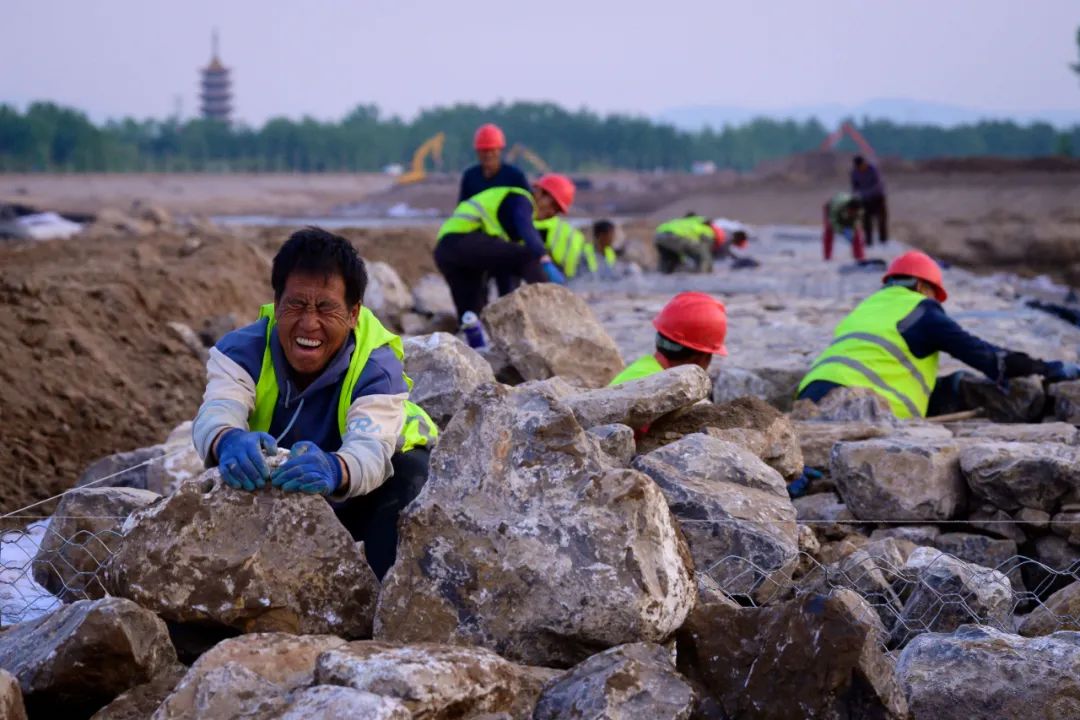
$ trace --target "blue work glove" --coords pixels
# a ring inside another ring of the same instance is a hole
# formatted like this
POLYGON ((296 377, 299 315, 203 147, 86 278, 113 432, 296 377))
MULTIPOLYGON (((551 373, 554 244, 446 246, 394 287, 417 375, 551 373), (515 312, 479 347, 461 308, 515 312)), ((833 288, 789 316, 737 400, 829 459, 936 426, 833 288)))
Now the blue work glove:
POLYGON ((1049 382, 1056 382, 1080 379, 1080 364, 1057 361, 1045 362, 1046 371, 1044 377, 1049 382))
POLYGON ((250 432, 237 429, 231 429, 224 432, 218 441, 216 451, 219 461, 218 466, 223 480, 231 487, 251 491, 264 486, 270 475, 269 469, 265 460, 265 454, 275 455, 278 451, 275 439, 269 434, 262 432, 250 432))
POLYGON ((850 243, 853 242, 854 236, 854 228, 845 228, 847 229, 842 229, 840 234, 850 243))
POLYGON ((802 474, 797 478, 787 485, 789 496, 793 499, 803 496, 807 494, 811 485, 812 481, 821 479, 823 475, 820 471, 808 466, 804 466, 802 474))
POLYGON ((340 462, 334 454, 324 452, 315 443, 308 441, 301 441, 292 446, 290 459, 274 471, 271 476, 272 485, 288 492, 302 492, 326 495, 332 494, 342 484, 342 471, 340 462))
POLYGON ((553 261, 548 260, 541 263, 541 267, 547 276, 549 281, 556 284, 565 285, 567 281, 561 270, 557 267, 553 261))

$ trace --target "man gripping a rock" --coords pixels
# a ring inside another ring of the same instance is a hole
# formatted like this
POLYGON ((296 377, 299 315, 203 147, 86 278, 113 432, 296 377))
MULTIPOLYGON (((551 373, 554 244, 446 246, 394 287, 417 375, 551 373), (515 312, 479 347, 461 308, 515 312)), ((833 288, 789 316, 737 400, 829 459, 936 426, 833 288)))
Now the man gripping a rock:
POLYGON ((423 410, 407 400, 412 381, 404 374, 401 338, 389 332, 362 303, 368 280, 364 263, 348 240, 316 227, 295 232, 274 257, 271 274, 275 303, 262 306, 258 321, 225 335, 210 352, 207 388, 193 427, 194 444, 208 467, 217 465, 226 484, 253 492, 268 485, 290 492, 318 493, 326 496, 355 539, 363 540, 370 565, 380 579, 393 563, 396 551, 398 512, 419 493, 427 477, 428 447, 437 437, 437 428, 423 410), (291 457, 271 473, 264 456, 276 454, 278 446, 291 449, 291 457))

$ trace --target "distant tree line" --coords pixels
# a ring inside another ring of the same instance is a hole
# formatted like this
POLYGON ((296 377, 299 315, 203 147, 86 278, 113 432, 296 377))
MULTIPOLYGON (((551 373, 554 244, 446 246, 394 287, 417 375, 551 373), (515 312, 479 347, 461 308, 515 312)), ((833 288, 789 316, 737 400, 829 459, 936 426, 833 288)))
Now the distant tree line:
MULTIPOLYGON (((410 121, 383 116, 375 105, 360 105, 338 122, 274 118, 258 128, 199 120, 115 120, 96 126, 81 111, 41 101, 22 111, 0 103, 0 171, 122 172, 127 171, 231 171, 284 172, 374 171, 392 163, 408 163, 416 147, 439 130, 445 132, 444 169, 456 171, 474 161, 470 138, 481 122, 497 122, 512 142, 524 143, 557 169, 571 171, 612 169, 657 170, 688 170, 694 161, 711 161, 724 168, 747 170, 761 162, 816 148, 831 130, 815 120, 801 122, 760 118, 739 126, 690 132, 645 118, 618 114, 602 116, 585 110, 570 111, 551 103, 522 102, 485 107, 463 104, 426 110, 410 121)), ((919 159, 931 157, 993 155, 1013 157, 1068 155, 1080 150, 1080 125, 1061 132, 1050 125, 991 121, 949 128, 866 119, 855 123, 880 155, 919 159)))

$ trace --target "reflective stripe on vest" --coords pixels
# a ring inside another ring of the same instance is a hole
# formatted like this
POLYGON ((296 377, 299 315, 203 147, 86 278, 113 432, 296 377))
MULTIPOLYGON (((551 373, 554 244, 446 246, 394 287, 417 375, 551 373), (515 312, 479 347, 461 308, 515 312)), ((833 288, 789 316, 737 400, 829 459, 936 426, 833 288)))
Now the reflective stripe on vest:
POLYGON ((927 297, 904 287, 886 287, 867 298, 838 325, 833 342, 817 359, 798 387, 800 392, 813 381, 820 380, 851 387, 865 387, 875 391, 888 401, 893 412, 899 418, 921 417, 925 415, 936 378, 939 357, 937 353, 921 359, 914 356, 897 328, 927 297))
MULTIPOLYGON (((577 273, 583 253, 586 247, 586 241, 583 233, 558 216, 533 222, 538 231, 546 231, 545 245, 552 259, 561 269, 567 278, 573 278, 577 273)), ((595 271, 595 267, 590 267, 590 271, 595 271)))
POLYGON ((647 355, 640 358, 630 365, 621 372, 609 383, 609 387, 650 376, 664 371, 664 369, 657 359, 652 355, 647 355))
MULTIPOLYGON (((359 378, 372 352, 379 347, 389 346, 400 361, 405 362, 401 338, 388 331, 367 307, 362 307, 354 332, 355 344, 339 397, 337 412, 339 435, 346 436, 348 411, 352 404, 352 396, 359 378)), ((270 343, 275 322, 273 303, 261 306, 259 317, 268 319, 265 349, 256 388, 255 406, 249 417, 249 429, 268 433, 279 393, 279 387, 273 365, 270 343)), ((402 452, 434 443, 438 436, 438 428, 424 410, 407 399, 405 405, 405 423, 399 439, 399 447, 402 452)), ((402 377, 409 389, 413 386, 412 380, 403 372, 402 377)))
POLYGON ((498 210, 505 198, 512 194, 519 194, 529 199, 531 205, 533 201, 531 194, 522 188, 512 187, 494 187, 486 190, 460 203, 449 218, 441 226, 438 233, 439 238, 447 234, 454 233, 464 234, 481 231, 486 234, 506 240, 510 240, 509 235, 498 221, 498 210))
POLYGON ((714 232, 703 216, 689 216, 670 220, 659 225, 656 229, 656 234, 670 234, 696 242, 703 240, 710 240, 714 238, 714 232))

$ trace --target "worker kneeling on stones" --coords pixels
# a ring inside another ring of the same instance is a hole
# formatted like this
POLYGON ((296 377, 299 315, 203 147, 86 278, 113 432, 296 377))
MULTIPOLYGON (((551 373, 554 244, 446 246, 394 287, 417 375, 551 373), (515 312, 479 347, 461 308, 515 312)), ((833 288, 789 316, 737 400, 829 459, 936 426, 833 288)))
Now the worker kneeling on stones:
POLYGON ((683 217, 661 223, 656 229, 654 243, 659 255, 659 270, 663 273, 668 274, 678 271, 686 260, 692 264, 694 272, 707 273, 712 271, 714 248, 722 245, 725 241, 725 232, 721 226, 710 223, 705 217, 691 213, 683 217))
POLYGON ((1001 349, 968 333, 947 316, 941 305, 947 298, 940 267, 930 256, 913 250, 893 260, 883 278, 884 287, 859 304, 836 328, 833 343, 820 354, 798 388, 798 397, 818 402, 836 387, 866 387, 885 398, 898 418, 909 418, 940 414, 956 408, 960 373, 937 379, 939 352, 945 352, 976 369, 1003 387, 1009 378, 1041 374, 1050 382, 1080 378, 1080 365, 1034 359, 1023 353, 1001 349))
POLYGON ((725 341, 727 326, 726 310, 724 305, 707 294, 699 292, 684 292, 675 296, 654 319, 653 326, 657 330, 655 354, 643 356, 628 366, 608 384, 612 386, 649 376, 680 365, 694 364, 707 371, 713 355, 727 356, 725 341))
POLYGON ((567 211, 573 203, 576 187, 568 177, 549 173, 537 180, 532 194, 518 187, 497 187, 486 190, 459 204, 440 229, 434 255, 436 264, 449 286, 459 319, 467 312, 479 314, 487 302, 489 276, 495 278, 500 295, 509 294, 521 278, 530 283, 547 281, 565 284, 566 278, 552 260, 533 222, 549 219, 567 211))
POLYGON ((227 334, 210 351, 207 388, 193 428, 194 444, 208 467, 217 465, 226 484, 252 492, 269 484, 287 491, 326 495, 340 520, 357 540, 363 540, 370 565, 380 579, 393 563, 396 551, 398 512, 418 494, 427 478, 428 446, 435 440, 438 429, 422 409, 407 400, 412 381, 404 374, 402 342, 361 305, 368 280, 364 263, 348 240, 317 228, 308 228, 294 233, 274 257, 271 275, 275 303, 262 307, 257 322, 227 334), (278 445, 292 450, 290 459, 271 473, 264 454, 276 454, 278 445))

